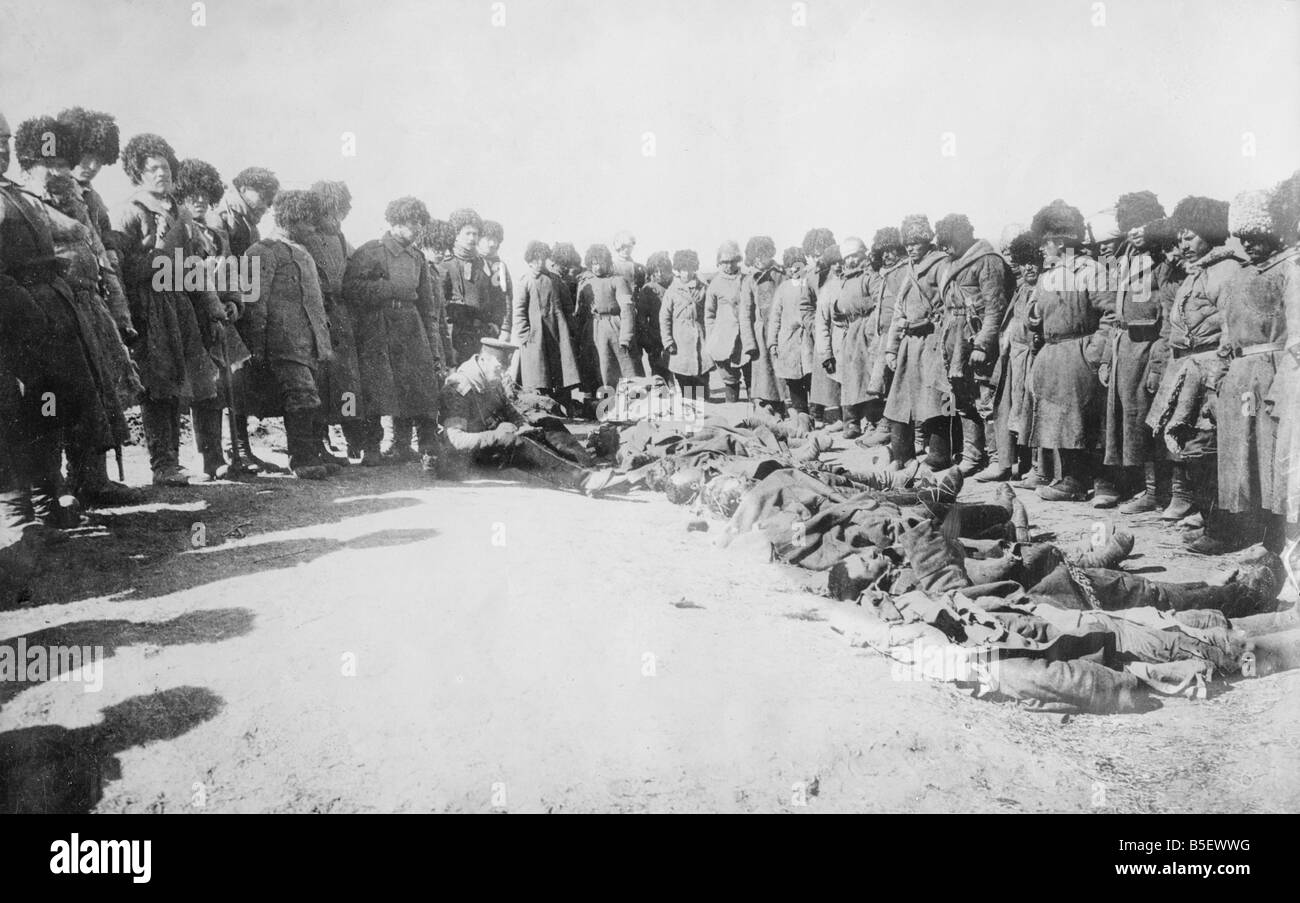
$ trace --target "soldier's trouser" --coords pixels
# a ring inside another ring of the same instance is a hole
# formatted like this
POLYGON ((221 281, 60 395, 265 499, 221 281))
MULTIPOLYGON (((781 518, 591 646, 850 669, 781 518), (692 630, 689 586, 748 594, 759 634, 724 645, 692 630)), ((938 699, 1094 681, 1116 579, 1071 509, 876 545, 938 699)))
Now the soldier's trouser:
POLYGON ((863 420, 870 424, 875 424, 882 418, 885 401, 881 399, 873 399, 871 400, 848 406, 846 410, 846 418, 856 420, 863 420))
POLYGON ((908 422, 890 421, 891 436, 890 447, 890 454, 892 462, 905 462, 915 457, 915 431, 912 423, 908 422))
POLYGON ((196 448, 205 462, 205 468, 211 463, 220 464, 224 463, 222 447, 223 403, 216 398, 195 403, 191 409, 191 416, 196 448))
MULTIPOLYGON (((1213 586, 1200 582, 1178 583, 1160 583, 1120 570, 1086 568, 1082 569, 1104 611, 1150 606, 1161 610, 1218 609, 1230 618, 1254 613, 1259 604, 1247 585, 1235 583, 1213 586)), ((1063 563, 1027 591, 1031 594, 1050 596, 1053 603, 1061 607, 1085 610, 1091 607, 1081 589, 1075 585, 1063 563)))
POLYGON ((797 413, 809 413, 809 405, 808 401, 811 378, 811 374, 795 379, 784 379, 790 398, 789 407, 797 413))
POLYGON ((741 382, 742 375, 747 392, 751 386, 752 364, 747 361, 740 365, 735 365, 729 362, 718 363, 718 368, 721 373, 722 380, 724 387, 731 389, 738 388, 741 382))
POLYGON ((358 457, 362 451, 370 450, 374 455, 378 453, 383 436, 382 418, 375 416, 343 423, 343 430, 348 446, 349 457, 358 457))
POLYGON ((662 346, 653 348, 648 346, 644 350, 649 361, 651 374, 661 377, 667 385, 673 385, 673 375, 668 368, 664 359, 662 346))
POLYGON ((152 470, 156 473, 179 466, 180 411, 178 400, 174 399, 149 399, 141 402, 142 421, 152 470))

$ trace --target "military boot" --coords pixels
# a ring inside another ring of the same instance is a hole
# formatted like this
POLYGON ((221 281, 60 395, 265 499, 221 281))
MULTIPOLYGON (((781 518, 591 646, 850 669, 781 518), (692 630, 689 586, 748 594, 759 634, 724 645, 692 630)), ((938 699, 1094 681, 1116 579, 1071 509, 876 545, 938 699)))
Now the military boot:
POLYGON ((1149 462, 1144 465, 1144 487, 1143 491, 1119 507, 1120 513, 1130 515, 1149 513, 1161 510, 1163 506, 1159 504, 1157 498, 1159 491, 1157 484, 1157 471, 1156 466, 1153 462, 1149 462))
POLYGON ((1170 498, 1168 506, 1160 513, 1159 519, 1167 521, 1179 521, 1191 515, 1195 510, 1194 495, 1185 464, 1175 462, 1172 467, 1170 486, 1170 498))
POLYGON ((319 448, 314 434, 312 421, 313 415, 311 411, 286 412, 284 419, 289 455, 289 470, 299 479, 320 480, 329 476, 329 470, 321 460, 319 448))

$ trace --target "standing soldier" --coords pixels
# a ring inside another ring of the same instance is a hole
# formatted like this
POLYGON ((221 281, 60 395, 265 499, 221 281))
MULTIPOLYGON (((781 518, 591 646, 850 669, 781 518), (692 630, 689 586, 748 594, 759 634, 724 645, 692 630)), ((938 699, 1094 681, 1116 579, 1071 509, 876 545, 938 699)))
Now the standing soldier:
POLYGON ((500 223, 492 220, 484 220, 480 230, 476 250, 489 276, 491 303, 491 310, 500 312, 501 316, 498 327, 498 339, 505 342, 509 337, 513 307, 514 287, 511 275, 505 263, 499 255, 500 247, 504 240, 504 229, 500 223))
POLYGON ((1018 486, 1035 490, 1047 482, 1043 465, 1033 442, 1033 399, 1029 389, 1029 376, 1037 348, 1031 322, 1036 318, 1031 305, 1042 265, 1042 254, 1032 233, 1026 231, 1013 238, 1008 248, 1008 255, 1012 269, 1018 273, 1018 286, 1004 313, 1001 331, 996 401, 998 406, 996 429, 999 450, 997 460, 974 479, 986 482, 1008 480, 1016 467, 1022 479, 1018 486))
POLYGON ((141 409, 154 484, 162 486, 187 485, 188 478, 179 465, 180 411, 216 397, 219 376, 204 344, 193 304, 183 291, 183 273, 174 272, 174 251, 186 251, 188 213, 172 200, 173 174, 180 166, 170 145, 158 135, 142 134, 130 139, 123 152, 123 168, 137 190, 113 215, 116 240, 123 257, 122 272, 135 328, 141 337, 131 346, 143 386, 141 409))
POLYGON ((907 256, 897 227, 885 227, 878 230, 873 239, 872 258, 877 271, 871 283, 874 305, 866 328, 870 374, 867 387, 870 404, 879 408, 879 415, 871 431, 863 437, 861 444, 871 447, 889 445, 891 438, 890 422, 883 413, 893 373, 886 365, 886 346, 897 297, 907 273, 907 256))
POLYGON ((361 427, 364 422, 355 332, 351 309, 343 300, 343 279, 352 249, 341 230, 341 223, 351 211, 351 193, 343 181, 317 181, 310 189, 318 201, 320 215, 314 229, 305 231, 303 244, 316 262, 329 327, 332 356, 318 372, 318 385, 322 402, 314 429, 321 447, 323 461, 343 466, 348 464, 348 455, 361 456, 361 427), (341 426, 348 448, 346 455, 337 455, 330 442, 329 428, 332 424, 341 426))
POLYGON ((831 278, 838 259, 838 249, 833 233, 826 227, 811 228, 804 236, 802 247, 807 263, 805 279, 814 305, 813 332, 814 362, 809 391, 809 410, 813 419, 829 424, 841 423, 839 384, 822 365, 822 360, 815 349, 817 324, 824 294, 830 294, 838 285, 838 280, 831 278))
MULTIPOLYGON (((342 295, 354 314, 365 419, 362 465, 373 466, 380 464, 381 415, 414 419, 424 472, 434 473, 436 416, 445 365, 442 356, 441 325, 436 321, 432 280, 425 257, 412 245, 418 230, 429 223, 430 217, 422 200, 408 196, 390 202, 384 215, 390 227, 385 235, 358 248, 347 262, 342 295)), ((477 215, 470 219, 462 214, 460 221, 467 227, 461 234, 477 233, 477 215)), ((456 268, 471 258, 459 255, 452 267, 452 284, 457 284, 456 268)), ((468 255, 471 245, 464 246, 458 238, 462 255, 468 255)), ((476 274, 484 272, 474 256, 476 274)), ((463 322, 476 323, 471 314, 463 322)))
POLYGON ((729 240, 722 243, 717 253, 718 272, 709 283, 705 298, 706 352, 722 372, 725 400, 729 403, 739 402, 739 388, 742 376, 750 399, 754 399, 752 377, 752 361, 758 356, 757 341, 754 328, 756 301, 753 281, 739 270, 743 258, 738 243, 729 240))
POLYGON ((1114 291, 1104 290, 1104 278, 1096 261, 1075 254, 1084 236, 1084 219, 1077 209, 1058 199, 1036 213, 1031 228, 1042 250, 1045 268, 1035 290, 1036 328, 1044 344, 1033 362, 1030 379, 1035 409, 1035 440, 1041 448, 1055 450, 1059 468, 1057 481, 1038 490, 1039 497, 1049 501, 1083 501, 1086 497, 1085 485, 1090 470, 1089 451, 1100 427, 1102 395, 1097 373, 1113 319, 1114 291))
MULTIPOLYGON (((621 230, 612 237, 611 249, 613 254, 612 271, 627 282, 629 292, 634 300, 639 299, 640 293, 647 280, 647 268, 634 260, 633 255, 637 241, 631 231, 621 230)), ((633 365, 633 372, 624 375, 642 377, 645 373, 642 363, 642 354, 643 346, 641 333, 639 329, 634 332, 633 340, 629 347, 629 352, 633 365)))
POLYGON ((1261 541, 1269 551, 1280 551, 1284 541, 1281 522, 1275 515, 1278 480, 1285 482, 1288 476, 1274 471, 1278 412, 1268 404, 1279 368, 1287 354, 1287 314, 1300 298, 1300 272, 1293 249, 1284 247, 1281 228, 1272 219, 1267 191, 1249 191, 1235 197, 1229 211, 1229 232, 1239 239, 1249 261, 1224 287, 1219 301, 1224 320, 1219 352, 1227 367, 1217 391, 1218 465, 1218 500, 1221 516, 1207 522, 1203 535, 1190 543, 1190 550, 1203 554, 1222 554, 1261 541))
POLYGON ((886 365, 894 374, 884 413, 891 425, 891 467, 901 467, 914 457, 913 425, 918 423, 930 449, 925 464, 937 471, 951 467, 951 447, 947 430, 935 428, 938 420, 952 417, 951 388, 944 365, 937 327, 942 318, 942 301, 938 286, 940 265, 948 256, 933 246, 934 234, 924 214, 905 216, 900 228, 900 236, 908 256, 907 271, 897 297, 886 345, 886 365))
POLYGON ((664 294, 674 279, 671 257, 665 250, 650 254, 646 264, 647 276, 645 284, 636 295, 637 326, 635 331, 649 361, 650 373, 663 379, 666 384, 671 386, 673 381, 671 371, 667 368, 663 342, 660 332, 659 317, 664 294))
MULTIPOLYGON (((240 409, 234 420, 236 435, 232 437, 241 463, 251 471, 273 472, 280 469, 253 455, 248 430, 248 415, 277 416, 281 413, 273 399, 277 395, 273 376, 265 371, 262 344, 266 328, 264 308, 254 303, 247 305, 235 327, 252 358, 235 376, 235 397, 240 409)), ((232 255, 241 256, 260 239, 259 222, 274 202, 280 183, 274 173, 262 167, 247 167, 236 175, 221 201, 209 211, 208 220, 212 228, 225 231, 232 255)))
POLYGON ((585 329, 580 339, 580 355, 588 360, 583 369, 588 378, 597 380, 582 387, 591 395, 614 391, 622 377, 635 375, 630 350, 634 340, 636 315, 634 300, 628 283, 625 278, 614 273, 612 256, 607 246, 598 244, 587 249, 585 262, 588 269, 580 279, 576 306, 582 313, 585 329))
POLYGON ((758 402, 777 411, 783 411, 783 396, 768 349, 774 338, 767 335, 766 330, 776 291, 786 276, 774 260, 776 251, 774 242, 769 236, 755 236, 747 242, 745 254, 755 292, 755 335, 759 352, 752 365, 751 374, 753 378, 750 394, 758 402))
POLYGON ((456 362, 464 362, 478 354, 481 337, 498 339, 506 312, 494 309, 495 302, 490 275, 483 260, 476 253, 482 222, 477 212, 469 208, 460 208, 449 215, 449 230, 455 235, 451 257, 446 259, 441 271, 443 297, 447 305, 447 315, 456 362))
MULTIPOLYGON (((1297 544, 1297 525, 1300 521, 1300 296, 1293 292, 1284 297, 1287 353, 1280 357, 1279 370, 1274 383, 1272 414, 1279 419, 1275 459, 1275 485, 1273 511, 1283 517, 1289 541, 1288 547, 1294 557, 1297 544)), ((1300 169, 1274 189, 1271 207, 1273 221, 1288 242, 1292 267, 1300 267, 1300 169)))
POLYGON ((1167 346, 1169 359, 1149 411, 1147 423, 1164 442, 1172 464, 1171 500, 1160 519, 1178 521, 1200 512, 1205 529, 1220 530, 1210 524, 1217 501, 1217 430, 1214 417, 1214 390, 1223 369, 1218 350, 1224 324, 1219 300, 1224 285, 1238 274, 1244 261, 1237 250, 1223 245, 1228 237, 1228 202, 1192 196, 1181 199, 1171 216, 1186 274, 1177 290, 1169 313, 1167 346))
POLYGON ((527 246, 524 257, 530 270, 518 284, 513 313, 513 336, 520 347, 521 371, 521 388, 527 392, 539 392, 553 397, 567 409, 571 406, 570 390, 581 382, 566 312, 573 304, 562 279, 547 270, 546 263, 552 251, 544 242, 532 241, 527 246))
POLYGON ((692 250, 677 250, 673 256, 674 281, 665 293, 660 312, 660 333, 668 359, 667 366, 672 373, 679 391, 693 399, 699 394, 708 399, 708 374, 713 365, 705 348, 706 335, 704 311, 706 288, 696 277, 699 267, 698 254, 692 250))
POLYGON ((961 472, 968 477, 982 470, 997 453, 993 375, 999 352, 999 329, 1014 283, 1006 262, 989 241, 975 238, 973 228, 965 214, 950 214, 936 224, 936 244, 950 256, 940 268, 939 289, 944 305, 941 340, 959 428, 951 432, 961 436, 961 472))
POLYGON ((818 356, 824 368, 840 385, 840 399, 844 421, 844 439, 853 440, 862 436, 861 421, 867 420, 874 431, 881 410, 872 403, 869 327, 876 299, 873 293, 873 275, 867 267, 868 249, 860 238, 848 237, 838 245, 842 269, 833 293, 822 292, 826 303, 821 306, 815 325, 818 356))
POLYGON ((273 212, 278 231, 259 240, 246 251, 246 258, 260 272, 261 292, 257 301, 266 311, 266 325, 264 339, 265 358, 279 395, 278 404, 283 413, 291 473, 302 479, 321 479, 328 475, 333 465, 325 460, 316 427, 321 401, 315 378, 331 355, 331 340, 316 263, 302 243, 321 218, 319 197, 310 191, 284 191, 277 194, 273 212))
POLYGON ((813 319, 816 306, 805 278, 806 258, 801 248, 789 247, 783 254, 783 266, 786 277, 777 288, 767 326, 766 334, 775 375, 785 382, 790 407, 802 430, 810 432, 813 426, 809 411, 809 389, 814 366, 813 353, 813 319))
MULTIPOLYGON (((1145 423, 1152 396, 1148 390, 1151 353, 1160 337, 1159 278, 1168 271, 1157 263, 1154 249, 1147 246, 1141 229, 1166 215, 1153 192, 1141 191, 1122 195, 1116 203, 1117 228, 1124 237, 1115 269, 1116 327, 1103 359, 1101 372, 1107 395, 1103 465, 1118 469, 1116 487, 1132 484, 1132 473, 1141 467, 1143 490, 1119 508, 1122 514, 1137 514, 1161 510, 1165 506, 1158 501, 1166 488, 1158 485, 1153 436, 1145 423)), ((1094 507, 1104 507, 1094 500, 1094 507)))

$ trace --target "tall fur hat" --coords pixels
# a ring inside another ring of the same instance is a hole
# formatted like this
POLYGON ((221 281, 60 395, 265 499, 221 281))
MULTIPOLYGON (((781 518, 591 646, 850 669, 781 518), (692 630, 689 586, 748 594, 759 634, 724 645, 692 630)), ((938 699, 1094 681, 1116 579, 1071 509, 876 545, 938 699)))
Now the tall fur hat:
POLYGON ((504 242, 504 231, 503 227, 499 222, 491 220, 484 220, 480 229, 480 239, 486 238, 490 239, 494 239, 499 243, 504 242))
POLYGON ((927 216, 923 214, 911 214, 904 217, 899 230, 901 239, 905 245, 916 243, 927 243, 933 241, 935 235, 931 227, 927 216))
POLYGON ((974 230, 966 214, 949 214, 936 222, 934 230, 934 239, 937 244, 944 245, 950 244, 956 236, 964 234, 973 237, 974 230))
POLYGON ((839 243, 838 248, 840 258, 844 259, 854 254, 866 254, 868 249, 865 243, 862 239, 856 236, 848 236, 839 243))
POLYGON ((544 242, 536 240, 532 240, 527 244, 524 254, 524 259, 526 263, 530 263, 536 260, 540 260, 544 261, 550 258, 552 253, 550 246, 544 242))
POLYGON ((1232 200, 1229 210, 1229 230, 1232 235, 1242 236, 1257 235, 1280 235, 1270 210, 1270 193, 1265 190, 1249 190, 1240 193, 1232 200))
POLYGON ((191 197, 199 197, 207 200, 210 205, 215 205, 220 201, 224 192, 224 186, 220 174, 211 164, 199 159, 190 158, 181 162, 174 181, 174 194, 177 199, 183 201, 191 197))
POLYGON ((109 166, 118 161, 120 154, 120 133, 114 117, 107 113, 87 110, 78 106, 61 111, 58 116, 59 120, 65 123, 76 133, 82 155, 90 154, 97 158, 102 165, 109 166))
POLYGON ((614 234, 610 247, 616 250, 626 247, 631 247, 636 245, 636 237, 628 230, 620 230, 614 234))
POLYGON ((1285 241, 1289 243, 1294 242, 1300 237, 1300 169, 1281 182, 1274 188, 1270 200, 1270 209, 1275 225, 1285 241))
POLYGON ((276 194, 273 210, 276 224, 282 228, 303 224, 315 224, 321 216, 321 206, 319 196, 308 190, 286 190, 276 194))
POLYGON ((250 189, 257 191, 264 199, 273 203, 274 198, 280 190, 280 183, 275 173, 268 169, 261 167, 247 167, 236 175, 232 181, 232 185, 238 190, 250 189))
POLYGON ((552 259, 558 267, 567 269, 582 267, 582 259, 575 246, 569 242, 555 242, 552 246, 552 259))
POLYGON ((350 213, 352 205, 352 198, 350 190, 345 182, 322 180, 313 183, 310 190, 320 198, 323 209, 326 215, 331 215, 340 220, 344 219, 350 213))
POLYGON ((647 258, 645 265, 647 272, 654 272, 671 271, 672 267, 672 260, 670 254, 666 251, 656 251, 647 258))
POLYGON ((743 256, 738 243, 733 240, 726 240, 719 246, 716 257, 717 262, 721 262, 724 260, 733 260, 742 259, 743 256))
POLYGON ((753 236, 748 240, 745 250, 745 263, 752 264, 761 256, 769 258, 774 258, 776 254, 776 247, 774 241, 770 236, 753 236))
POLYGON ((601 263, 607 271, 612 269, 613 263, 612 254, 608 246, 601 244, 592 244, 587 250, 584 259, 585 266, 593 269, 596 263, 601 263))
POLYGON ((808 259, 818 258, 827 247, 835 245, 836 241, 833 232, 829 229, 824 227, 812 228, 805 234, 802 244, 802 248, 808 259))
POLYGON ((872 253, 878 253, 888 249, 899 251, 904 249, 899 229, 891 226, 887 226, 877 230, 873 238, 871 247, 872 253))
POLYGON ((1079 210, 1060 199, 1056 199, 1036 213, 1031 223, 1031 231, 1040 243, 1044 238, 1064 239, 1082 242, 1085 227, 1084 218, 1079 210))
POLYGON ((1023 231, 1011 240, 1007 249, 1007 253, 1013 265, 1027 265, 1032 264, 1041 267, 1043 260, 1038 241, 1031 231, 1023 231))
POLYGON ((782 257, 782 263, 785 268, 789 268, 797 264, 801 265, 806 264, 807 259, 805 254, 801 248, 792 246, 784 250, 782 257))
POLYGON ((54 160, 61 160, 70 165, 76 165, 81 159, 81 150, 76 132, 67 124, 49 116, 41 116, 24 121, 18 127, 14 135, 14 151, 20 166, 25 170, 42 163, 47 164, 54 160))
POLYGON ((174 175, 179 168, 179 162, 171 145, 160 136, 150 133, 142 133, 131 138, 122 149, 122 162, 123 170, 133 184, 139 184, 142 177, 145 161, 150 157, 165 158, 168 162, 174 175))
POLYGON ((673 269, 676 271, 694 272, 699 270, 700 265, 699 256, 694 250, 688 249, 683 249, 675 252, 672 259, 673 269))
POLYGON ((1171 217, 1166 216, 1147 223, 1141 227, 1144 244, 1150 252, 1162 252, 1172 249, 1177 243, 1177 230, 1171 217))
POLYGON ((1115 204, 1115 214, 1120 233, 1125 236, 1130 230, 1166 216, 1166 212, 1153 192, 1146 190, 1122 194, 1115 204))
POLYGON ((477 212, 471 208, 458 208, 449 215, 448 221, 454 235, 458 233, 467 226, 472 225, 481 232, 483 225, 483 221, 477 212))
POLYGON ((1176 231, 1186 230, 1191 231, 1212 245, 1221 245, 1229 235, 1228 219, 1230 206, 1228 202, 1201 196, 1189 196, 1179 201, 1171 215, 1176 231))
POLYGON ((433 248, 441 252, 450 252, 455 244, 456 233, 447 220, 431 219, 429 228, 433 239, 433 248))
POLYGON ((387 206, 385 212, 385 221, 391 225, 408 225, 418 228, 426 225, 432 220, 427 208, 422 200, 412 196, 404 196, 390 202, 387 206))

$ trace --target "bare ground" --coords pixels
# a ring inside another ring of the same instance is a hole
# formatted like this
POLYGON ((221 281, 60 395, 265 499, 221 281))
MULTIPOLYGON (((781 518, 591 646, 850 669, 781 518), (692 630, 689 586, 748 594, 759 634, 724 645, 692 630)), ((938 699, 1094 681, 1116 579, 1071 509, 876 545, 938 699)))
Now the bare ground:
MULTIPOLYGON (((106 812, 607 811, 1127 811, 1296 812, 1300 673, 1237 682, 1201 702, 1173 698, 1148 714, 1064 719, 970 698, 952 686, 891 680, 890 664, 872 651, 852 648, 826 621, 825 577, 769 562, 767 549, 751 537, 719 550, 711 533, 686 532, 691 513, 649 493, 597 501, 503 480, 431 485, 410 468, 349 471, 323 484, 277 478, 158 491, 156 506, 103 513, 49 558, 23 604, 0 613, 0 644, 100 645, 105 655, 103 691, 87 694, 79 682, 0 683, 0 800, 6 805, 106 812), (203 524, 206 546, 193 547, 194 524, 203 524)), ((1129 519, 1141 556, 1129 564, 1160 579, 1197 579, 1217 564, 1183 554, 1174 534, 1150 516, 1129 519)), ((1036 528, 1071 540, 1088 530, 1094 515, 1085 505, 1046 506, 1026 497, 1036 528)), ((141 483, 147 471, 139 449, 128 449, 128 478, 141 483)))

